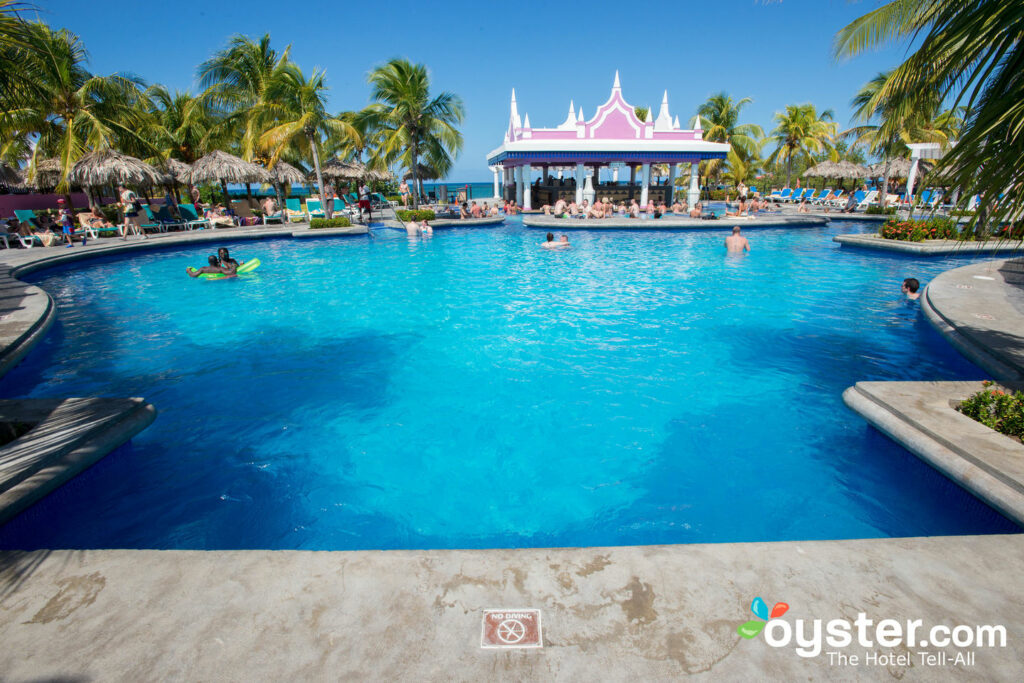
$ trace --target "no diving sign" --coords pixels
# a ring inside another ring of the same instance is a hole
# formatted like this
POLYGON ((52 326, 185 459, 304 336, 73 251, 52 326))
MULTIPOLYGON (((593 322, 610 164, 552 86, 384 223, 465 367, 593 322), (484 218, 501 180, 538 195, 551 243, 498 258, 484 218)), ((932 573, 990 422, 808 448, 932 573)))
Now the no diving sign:
POLYGON ((537 609, 485 609, 482 621, 481 648, 543 648, 541 618, 541 611, 537 609))

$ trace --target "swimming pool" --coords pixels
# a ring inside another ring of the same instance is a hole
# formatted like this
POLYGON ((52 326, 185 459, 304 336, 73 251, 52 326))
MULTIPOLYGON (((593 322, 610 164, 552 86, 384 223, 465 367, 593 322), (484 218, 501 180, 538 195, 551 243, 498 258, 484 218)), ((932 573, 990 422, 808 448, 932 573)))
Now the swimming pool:
POLYGON ((30 278, 55 296, 60 319, 44 341, 2 383, 2 396, 144 396, 160 410, 156 421, 133 440, 1 529, 0 547, 270 548, 325 549, 565 546, 850 538, 1018 531, 1013 525, 867 425, 841 403, 841 391, 859 379, 977 379, 985 374, 958 355, 898 293, 902 277, 928 278, 968 258, 923 259, 838 248, 832 235, 873 228, 846 223, 820 228, 750 230, 751 254, 728 258, 721 248, 725 230, 571 232, 572 250, 553 253, 537 248, 543 233, 522 228, 518 217, 502 228, 440 230, 430 239, 411 239, 391 229, 360 237, 227 244, 238 259, 260 257, 263 266, 251 277, 218 282, 191 281, 183 270, 203 262, 210 246, 137 253, 38 273, 30 278))

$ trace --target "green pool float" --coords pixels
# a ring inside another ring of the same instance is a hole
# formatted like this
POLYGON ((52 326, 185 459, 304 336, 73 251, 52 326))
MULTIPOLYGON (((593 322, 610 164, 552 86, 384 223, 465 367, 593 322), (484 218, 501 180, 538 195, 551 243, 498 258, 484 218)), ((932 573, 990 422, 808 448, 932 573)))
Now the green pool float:
MULTIPOLYGON (((253 258, 242 264, 236 271, 235 275, 229 275, 217 273, 202 273, 197 276, 198 279, 214 280, 229 279, 239 275, 251 272, 258 268, 261 262, 258 258, 253 258)), ((195 272, 196 268, 189 268, 189 272, 195 272)))

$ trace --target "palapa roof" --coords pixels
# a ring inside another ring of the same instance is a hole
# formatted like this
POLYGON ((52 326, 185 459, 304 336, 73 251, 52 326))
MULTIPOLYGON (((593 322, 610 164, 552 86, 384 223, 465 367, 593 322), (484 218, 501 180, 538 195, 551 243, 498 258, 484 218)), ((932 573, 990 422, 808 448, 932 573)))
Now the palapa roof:
POLYGON ((283 184, 304 183, 306 179, 305 174, 295 167, 283 161, 278 161, 273 167, 268 170, 272 180, 277 183, 283 184))
MULTIPOLYGON (((418 176, 420 180, 437 180, 439 176, 434 169, 421 163, 417 164, 418 176)), ((407 179, 411 179, 413 174, 411 168, 403 174, 403 178, 407 179)))
MULTIPOLYGON (((909 175, 912 162, 908 159, 904 158, 896 158, 888 160, 889 168, 888 178, 905 178, 909 175)), ((872 177, 881 177, 885 172, 886 161, 881 161, 868 168, 872 177)), ((923 176, 926 172, 932 168, 932 163, 925 161, 920 161, 918 169, 918 177, 923 176)))
POLYGON ((72 168, 68 176, 69 182, 80 186, 97 187, 110 184, 121 184, 137 186, 146 186, 157 185, 164 181, 164 176, 151 166, 134 157, 111 150, 103 150, 89 153, 79 159, 72 168))
POLYGON ((174 181, 182 183, 187 182, 187 175, 191 170, 191 165, 176 159, 171 158, 158 163, 158 168, 171 177, 174 181))
POLYGON ((51 158, 36 162, 33 172, 25 175, 29 185, 37 190, 53 188, 59 183, 62 170, 62 164, 59 158, 51 158))
POLYGON ((270 175, 263 167, 222 151, 216 150, 195 161, 184 181, 193 184, 214 181, 221 181, 239 183, 270 182, 270 175))
MULTIPOLYGON (((368 176, 368 169, 362 164, 354 162, 349 162, 338 159, 333 159, 321 166, 321 176, 334 180, 347 180, 360 179, 368 176)), ((312 180, 316 180, 315 170, 308 175, 312 180)))

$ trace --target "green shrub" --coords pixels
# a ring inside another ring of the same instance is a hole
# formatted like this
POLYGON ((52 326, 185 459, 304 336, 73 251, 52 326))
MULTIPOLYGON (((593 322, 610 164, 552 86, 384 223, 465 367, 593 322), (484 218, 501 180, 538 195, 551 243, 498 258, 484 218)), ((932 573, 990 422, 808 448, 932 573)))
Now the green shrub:
POLYGON ((329 219, 323 218, 313 218, 310 222, 310 229, 321 229, 345 227, 351 227, 351 221, 346 217, 342 216, 329 219))
POLYGON ((987 381, 983 384, 986 388, 964 400, 957 409, 965 415, 999 432, 1019 439, 1024 438, 1024 394, 1019 391, 1009 392, 999 388, 994 388, 992 382, 987 381))
POLYGON ((436 216, 435 212, 431 210, 399 210, 395 212, 399 221, 406 222, 416 221, 419 222, 424 220, 429 221, 434 220, 436 216))
POLYGON ((866 207, 865 215, 895 215, 897 210, 896 207, 887 207, 885 208, 874 205, 866 207))

